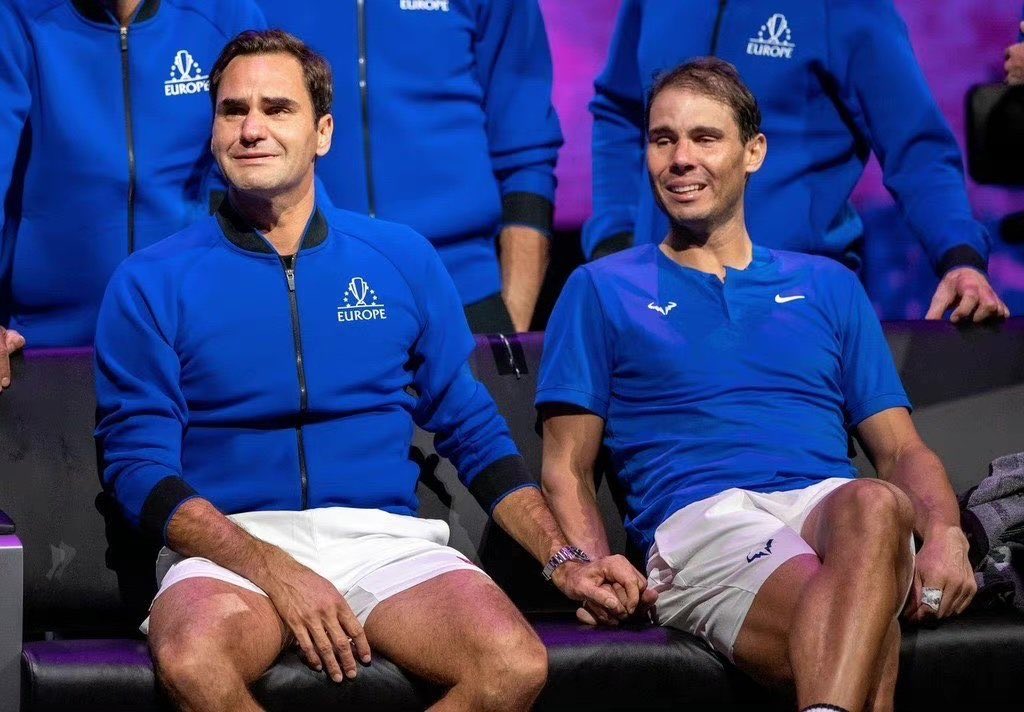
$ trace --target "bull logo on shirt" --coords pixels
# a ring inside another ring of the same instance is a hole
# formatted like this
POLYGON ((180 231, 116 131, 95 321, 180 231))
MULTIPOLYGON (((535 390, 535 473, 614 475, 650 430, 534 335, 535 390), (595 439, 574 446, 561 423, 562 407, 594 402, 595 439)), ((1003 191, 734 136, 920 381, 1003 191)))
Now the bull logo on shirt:
POLYGON ((748 553, 746 557, 747 563, 752 563, 759 559, 770 555, 774 539, 769 539, 763 546, 755 549, 748 553))

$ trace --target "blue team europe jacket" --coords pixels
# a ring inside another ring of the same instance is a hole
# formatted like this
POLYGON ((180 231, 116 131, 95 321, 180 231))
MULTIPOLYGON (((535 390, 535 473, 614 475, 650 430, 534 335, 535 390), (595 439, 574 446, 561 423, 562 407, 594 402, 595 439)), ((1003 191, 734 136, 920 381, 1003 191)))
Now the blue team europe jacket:
POLYGON ((102 480, 133 524, 160 535, 179 504, 198 493, 226 513, 261 510, 295 510, 333 506, 376 508, 399 514, 415 514, 418 467, 408 457, 414 422, 435 433, 438 452, 451 460, 470 489, 489 509, 510 491, 532 483, 488 392, 471 374, 466 361, 474 345, 453 283, 429 243, 408 228, 338 210, 313 213, 296 258, 282 258, 224 202, 216 215, 129 257, 113 274, 100 311, 96 339, 97 436, 103 457, 102 480))
POLYGON ((988 233, 973 219, 966 195, 960 151, 935 103, 909 43, 906 28, 890 0, 623 0, 606 67, 595 83, 593 149, 594 214, 584 230, 584 252, 590 256, 601 242, 634 234, 637 244, 664 239, 668 223, 656 207, 644 172, 643 103, 656 75, 689 59, 712 53, 734 64, 760 103, 768 146, 767 162, 748 184, 746 204, 747 223, 754 241, 768 247, 825 254, 853 263, 863 224, 847 201, 872 150, 879 158, 887 185, 938 273, 962 263, 985 269, 988 253, 988 233))
POLYGON ((334 116, 336 125, 331 152, 318 162, 317 171, 332 201, 338 207, 408 225, 430 239, 452 275, 464 303, 473 303, 500 291, 501 283, 494 239, 504 224, 524 224, 549 233, 555 184, 553 170, 562 138, 551 100, 551 57, 537 0, 323 0, 308 3, 308 10, 296 13, 294 0, 258 0, 271 26, 291 31, 329 59, 334 73, 334 116))
POLYGON ((79 345, 92 343, 96 314, 105 286, 116 265, 132 251, 160 240, 209 213, 208 184, 214 164, 209 151, 211 115, 208 74, 226 41, 244 29, 265 26, 261 14, 251 0, 143 0, 131 24, 121 28, 98 0, 1 0, 0 5, 0 229, 0 323, 22 331, 32 347, 79 345))

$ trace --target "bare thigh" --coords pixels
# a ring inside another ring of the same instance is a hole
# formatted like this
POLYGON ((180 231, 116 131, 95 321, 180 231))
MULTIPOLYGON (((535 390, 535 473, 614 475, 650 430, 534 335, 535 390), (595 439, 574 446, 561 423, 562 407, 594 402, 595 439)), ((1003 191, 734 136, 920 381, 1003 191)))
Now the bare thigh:
POLYGON ((525 644, 543 652, 543 646, 530 625, 503 592, 486 575, 470 570, 459 570, 446 573, 419 584, 381 602, 371 612, 364 629, 373 653, 383 655, 401 667, 423 678, 445 686, 456 685, 468 671, 476 670, 487 656, 499 656, 525 644))
POLYGON ((208 658, 211 662, 228 660, 246 683, 251 683, 271 666, 290 639, 289 633, 269 599, 262 595, 213 578, 196 577, 183 580, 171 586, 154 601, 150 616, 149 643, 158 665, 173 658, 201 656, 208 658))

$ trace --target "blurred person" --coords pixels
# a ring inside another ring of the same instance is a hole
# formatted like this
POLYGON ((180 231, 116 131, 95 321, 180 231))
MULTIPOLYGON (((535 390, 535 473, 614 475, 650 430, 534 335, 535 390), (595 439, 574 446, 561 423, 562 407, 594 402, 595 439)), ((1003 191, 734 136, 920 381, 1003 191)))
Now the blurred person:
POLYGON ((335 71, 336 150, 322 161, 317 171, 332 202, 338 207, 411 226, 431 241, 455 282, 473 332, 528 331, 548 263, 555 184, 554 167, 562 138, 551 98, 552 69, 549 46, 537 0, 420 0, 308 2, 302 13, 288 0, 258 0, 271 26, 283 27, 326 55, 335 71))
POLYGON ((92 343, 97 311, 109 276, 124 257, 209 213, 210 195, 217 183, 209 150, 208 69, 228 39, 246 28, 264 26, 262 15, 252 0, 0 0, 0 162, 0 327, 6 327, 7 338, 0 347, 0 388, 10 384, 9 353, 27 343, 31 347, 85 346, 92 343))
POLYGON ((646 581, 621 557, 590 558, 567 544, 487 391, 472 375, 466 362, 474 347, 453 282, 429 242, 407 227, 316 205, 313 165, 332 148, 331 73, 326 61, 284 31, 245 32, 228 44, 209 72, 215 107, 211 149, 230 187, 216 214, 126 259, 114 272, 101 308, 96 339, 98 426, 103 481, 130 523, 166 542, 157 562, 158 591, 145 624, 157 672, 175 702, 186 709, 257 710, 249 688, 292 642, 308 665, 340 683, 371 661, 371 649, 418 676, 449 689, 440 704, 459 709, 528 709, 546 680, 546 649, 523 617, 491 579, 448 545, 448 525, 416 517, 418 467, 408 456, 414 422, 435 433, 438 453, 449 458, 487 513, 545 565, 543 573, 574 601, 587 600, 608 616, 624 617, 637 609, 646 581))
MULTIPOLYGON (((648 590, 655 591, 654 622, 692 632, 761 683, 795 689, 799 710, 892 710, 900 647, 899 614, 917 622, 959 614, 977 591, 956 500, 940 460, 923 444, 908 414, 910 407, 877 318, 855 274, 833 260, 765 247, 751 239, 743 207, 747 181, 762 168, 771 139, 761 133, 758 103, 730 64, 710 57, 682 66, 657 79, 649 94, 646 159, 651 188, 671 227, 661 245, 644 244, 578 268, 570 278, 548 323, 536 398, 544 429, 543 485, 549 504, 572 543, 600 556, 609 551, 594 493, 594 464, 603 441, 626 501, 626 533, 647 558, 648 590), (858 478, 848 455, 848 433, 856 433, 880 478, 858 478), (915 557, 912 532, 924 542, 915 557)), ((583 607, 578 614, 586 622, 605 622, 606 614, 583 607)))
POLYGON ((666 0, 623 0, 605 69, 595 82, 593 146, 593 214, 583 231, 583 252, 592 259, 629 245, 661 242, 669 227, 643 177, 643 103, 656 74, 691 57, 711 54, 733 62, 763 106, 765 131, 772 139, 773 153, 749 187, 748 221, 755 241, 762 245, 827 255, 855 268, 859 264, 864 225, 848 201, 872 151, 879 159, 886 184, 940 279, 925 318, 938 319, 952 307, 952 322, 1005 318, 1010 312, 988 283, 989 235, 973 217, 965 189, 961 153, 932 96, 911 48, 905 25, 890 0, 815 0, 811 2, 752 0, 682 3, 666 0))

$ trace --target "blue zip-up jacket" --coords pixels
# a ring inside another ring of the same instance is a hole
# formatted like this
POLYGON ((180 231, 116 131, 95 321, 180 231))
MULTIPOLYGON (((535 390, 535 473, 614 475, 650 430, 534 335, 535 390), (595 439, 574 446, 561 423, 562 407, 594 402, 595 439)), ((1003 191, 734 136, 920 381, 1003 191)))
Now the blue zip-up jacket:
POLYGON ((593 147, 593 215, 584 230, 583 248, 588 257, 606 240, 609 246, 663 240, 668 222, 656 206, 644 171, 643 104, 657 74, 697 56, 714 54, 734 64, 760 103, 768 146, 767 160, 747 187, 746 220, 754 241, 769 247, 825 254, 855 266, 863 225, 848 201, 872 150, 878 156, 887 186, 939 274, 961 264, 986 269, 989 245, 987 232, 972 216, 965 189, 961 153, 930 92, 910 45, 906 27, 889 0, 623 0, 605 69, 595 83, 593 147))
POLYGON ((198 494, 226 513, 262 510, 296 510, 334 506, 377 508, 398 514, 415 514, 419 469, 409 456, 414 421, 434 433, 437 452, 451 460, 470 489, 489 510, 506 494, 532 482, 489 393, 471 374, 466 361, 475 345, 450 278, 428 242, 406 227, 337 210, 313 213, 294 263, 282 257, 225 202, 216 215, 126 259, 112 277, 100 311, 96 339, 97 436, 103 458, 102 479, 131 523, 160 536, 179 505, 198 494))
POLYGON ((453 278, 465 305, 500 292, 501 280, 494 240, 504 225, 527 225, 549 235, 555 186, 554 167, 562 137, 551 100, 552 68, 548 43, 537 0, 326 0, 305 3, 311 7, 296 13, 293 0, 258 0, 270 24, 296 34, 330 61, 334 75, 334 117, 336 125, 331 152, 318 162, 317 172, 335 206, 411 226, 433 243, 453 278))
POLYGON ((18 329, 33 348, 92 344, 96 315, 107 281, 117 264, 135 249, 150 245, 209 213, 209 189, 219 183, 209 148, 211 117, 208 74, 225 43, 242 30, 266 25, 253 0, 143 0, 131 24, 121 29, 99 0, 0 0, 0 207, 0 323, 18 329))

